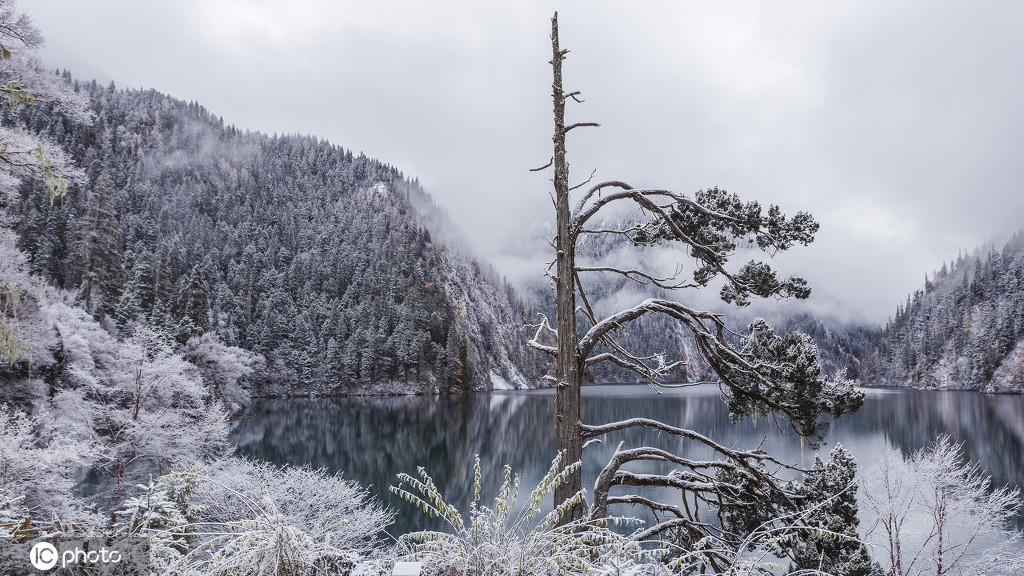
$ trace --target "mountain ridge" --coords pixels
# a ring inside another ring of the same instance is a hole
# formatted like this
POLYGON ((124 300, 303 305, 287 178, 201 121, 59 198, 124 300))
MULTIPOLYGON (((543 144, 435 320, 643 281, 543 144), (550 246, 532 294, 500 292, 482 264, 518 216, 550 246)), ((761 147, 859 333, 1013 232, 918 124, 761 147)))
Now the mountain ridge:
POLYGON ((954 389, 1017 393, 1024 392, 1024 229, 1013 235, 1001 249, 991 246, 958 258, 926 278, 924 287, 908 296, 906 303, 898 305, 896 313, 884 327, 877 345, 863 360, 865 377, 891 385, 933 389, 954 389))
POLYGON ((528 305, 485 264, 433 240, 430 229, 452 225, 420 185, 392 166, 309 136, 271 136, 230 126, 195 102, 187 103, 151 90, 121 90, 73 80, 66 71, 60 76, 88 97, 96 119, 92 125, 75 124, 47 105, 0 109, 2 120, 17 114, 30 127, 58 144, 84 169, 87 178, 51 207, 27 179, 9 208, 31 271, 75 295, 76 301, 114 331, 129 329, 134 321, 156 326, 181 342, 214 331, 227 344, 256 352, 267 358, 260 394, 428 393, 531 385, 542 368, 526 349, 519 331, 529 318, 528 305))

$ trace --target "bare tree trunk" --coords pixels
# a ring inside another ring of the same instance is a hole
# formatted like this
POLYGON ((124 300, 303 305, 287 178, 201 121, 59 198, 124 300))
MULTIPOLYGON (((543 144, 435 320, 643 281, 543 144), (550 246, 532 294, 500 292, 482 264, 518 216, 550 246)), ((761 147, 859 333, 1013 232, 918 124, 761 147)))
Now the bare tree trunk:
MULTIPOLYGON (((575 314, 574 253, 575 242, 571 235, 568 174, 566 158, 564 111, 565 101, 562 85, 562 62, 565 53, 559 49, 557 11, 552 18, 552 50, 554 122, 554 153, 553 157, 557 231, 556 248, 557 277, 556 286, 556 327, 558 335, 558 344, 556 360, 556 415, 555 430, 558 450, 562 455, 561 465, 565 467, 581 460, 582 442, 580 424, 580 400, 581 364, 577 349, 578 339, 575 314)), ((555 491, 555 506, 573 497, 582 487, 581 474, 579 468, 555 491)), ((560 525, 583 517, 582 506, 577 506, 560 520, 560 525)))
POLYGON ((112 528, 116 523, 118 510, 121 504, 123 496, 123 483, 126 472, 127 464, 119 459, 116 465, 116 478, 117 482, 114 491, 114 499, 111 512, 110 521, 110 527, 112 528))

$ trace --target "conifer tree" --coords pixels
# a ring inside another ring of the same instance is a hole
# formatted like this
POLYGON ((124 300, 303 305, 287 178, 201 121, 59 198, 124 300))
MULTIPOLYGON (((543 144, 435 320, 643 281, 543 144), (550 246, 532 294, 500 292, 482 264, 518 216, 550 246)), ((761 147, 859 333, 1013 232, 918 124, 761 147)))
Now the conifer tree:
POLYGON ((858 486, 856 476, 857 462, 840 444, 831 451, 828 462, 823 462, 820 456, 816 455, 812 471, 804 476, 804 483, 800 491, 804 498, 801 506, 812 512, 804 521, 811 529, 799 536, 787 550, 793 561, 790 572, 805 570, 819 570, 834 576, 882 576, 880 565, 872 561, 867 548, 862 542, 857 530, 859 524, 857 497, 858 486))
POLYGON ((122 264, 122 243, 119 220, 114 203, 113 183, 109 172, 103 171, 92 191, 85 200, 85 213, 79 222, 79 237, 77 243, 77 251, 83 270, 80 296, 87 311, 110 315, 117 309, 124 276, 122 264))
MULTIPOLYGON (((555 372, 550 381, 556 388, 556 444, 568 477, 555 491, 556 506, 578 498, 583 486, 578 468, 570 468, 582 458, 583 441, 627 428, 646 427, 689 439, 712 449, 720 459, 714 463, 697 463, 648 447, 618 450, 595 482, 591 519, 604 519, 611 503, 648 505, 662 519, 667 508, 643 498, 609 496, 611 488, 622 485, 682 488, 684 501, 695 498, 718 506, 722 490, 714 471, 730 469, 758 485, 747 505, 772 510, 793 505, 794 499, 776 477, 759 467, 772 458, 761 451, 736 451, 695 432, 641 417, 603 425, 584 425, 580 418, 580 389, 584 371, 602 361, 618 365, 657 387, 682 362, 669 360, 664 352, 645 353, 625 348, 617 337, 623 327, 646 317, 662 316, 689 330, 702 359, 712 368, 734 419, 768 414, 787 421, 796 432, 814 444, 828 427, 825 415, 837 416, 860 407, 863 397, 845 378, 830 380, 823 374, 814 346, 804 334, 779 335, 760 318, 751 323, 738 342, 731 336, 721 315, 656 296, 602 318, 593 307, 582 278, 592 274, 613 274, 661 291, 707 288, 716 278, 722 281, 721 300, 743 307, 755 297, 806 298, 811 292, 803 278, 781 278, 765 261, 753 260, 737 268, 728 265, 740 245, 750 245, 770 255, 812 241, 818 225, 810 215, 802 212, 787 218, 776 205, 765 209, 718 188, 699 191, 691 197, 664 189, 640 189, 618 180, 570 185, 566 141, 569 131, 598 125, 591 122, 565 123, 566 103, 580 102, 579 92, 562 89, 562 63, 568 51, 559 47, 557 12, 551 22, 554 133, 552 161, 537 171, 553 167, 556 234, 554 241, 555 326, 543 316, 529 345, 554 358, 555 372), (689 279, 605 264, 587 264, 577 259, 578 241, 589 236, 609 238, 639 247, 674 243, 692 266, 689 279), (685 471, 661 475, 639 475, 622 469, 627 463, 643 460, 678 463, 685 471), (631 205, 639 214, 639 222, 598 224, 613 206, 631 205)), ((653 537, 664 531, 684 527, 704 535, 714 531, 689 509, 672 508, 679 518, 667 519, 644 531, 640 537, 653 537)), ((583 505, 576 505, 560 521, 567 523, 582 519, 583 505)))

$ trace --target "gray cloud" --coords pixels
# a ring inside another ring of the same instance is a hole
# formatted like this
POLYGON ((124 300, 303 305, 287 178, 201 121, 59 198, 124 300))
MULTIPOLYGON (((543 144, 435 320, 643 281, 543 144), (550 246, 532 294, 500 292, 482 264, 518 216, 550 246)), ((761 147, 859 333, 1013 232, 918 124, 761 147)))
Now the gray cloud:
MULTIPOLYGON (((572 119, 602 122, 602 128, 572 135, 569 152, 574 174, 581 179, 598 167, 598 178, 617 178, 689 192, 717 185, 749 197, 815 213, 823 225, 816 244, 782 259, 785 269, 807 276, 823 306, 880 322, 945 259, 1024 226, 1024 162, 1019 162, 1024 134, 1024 79, 1018 70, 1024 39, 1017 31, 1024 7, 1008 2, 855 1, 762 3, 751 0, 737 3, 655 2, 631 6, 574 1, 559 3, 562 43, 572 51, 566 65, 566 85, 583 91, 588 103, 570 109, 572 119)), ((515 236, 550 214, 547 177, 527 172, 550 157, 549 3, 399 2, 216 0, 155 3, 120 0, 35 0, 23 3, 48 38, 46 63, 128 87, 152 87, 201 104, 238 126, 269 132, 310 133, 386 161, 421 179, 486 257, 511 263, 502 253, 515 236)))

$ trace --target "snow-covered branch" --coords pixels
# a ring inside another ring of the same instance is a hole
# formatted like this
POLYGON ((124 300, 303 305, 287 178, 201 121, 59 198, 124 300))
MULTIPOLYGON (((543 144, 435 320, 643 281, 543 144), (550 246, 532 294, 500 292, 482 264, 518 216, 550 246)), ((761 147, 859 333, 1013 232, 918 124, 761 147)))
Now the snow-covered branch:
POLYGON ((680 203, 691 207, 710 217, 717 218, 726 221, 736 221, 729 215, 711 210, 684 196, 664 189, 636 189, 623 181, 607 181, 596 184, 585 193, 577 203, 573 211, 573 226, 578 229, 604 206, 621 199, 630 198, 636 199, 640 197, 662 197, 670 199, 674 203, 680 203), (607 188, 614 188, 623 190, 600 198, 588 208, 587 203, 597 194, 607 188))
POLYGON ((681 282, 671 283, 678 279, 679 269, 671 276, 660 278, 640 270, 634 269, 625 269, 609 266, 576 266, 576 272, 607 272, 621 275, 642 285, 650 285, 667 290, 671 290, 698 287, 698 285, 690 282, 681 282))
POLYGON ((573 129, 580 127, 599 127, 600 124, 592 122, 583 122, 579 123, 576 123, 566 126, 563 131, 566 133, 573 129))
MULTIPOLYGON (((49 104, 61 111, 64 116, 75 122, 91 122, 92 116, 86 98, 72 89, 60 76, 43 70, 33 56, 43 42, 42 36, 26 14, 17 12, 13 0, 1 0, 0 5, 0 97, 5 97, 11 106, 49 104)), ((16 178, 26 172, 42 178, 49 186, 51 199, 64 194, 69 182, 81 180, 84 173, 74 165, 59 147, 19 125, 0 127, 0 169, 16 178)))
POLYGON ((540 313, 541 321, 539 324, 529 326, 536 328, 535 336, 526 342, 531 348, 553 356, 557 354, 557 348, 552 346, 541 343, 542 334, 550 334, 557 339, 557 331, 551 327, 546 316, 540 313))
MULTIPOLYGON (((713 460, 695 460, 677 455, 662 449, 646 446, 624 450, 619 446, 595 482, 591 518, 599 518, 608 514, 608 506, 613 503, 641 503, 634 498, 628 502, 609 495, 614 486, 651 486, 680 489, 684 495, 684 503, 691 499, 700 500, 720 509, 725 501, 732 503, 754 499, 762 506, 774 507, 778 502, 792 505, 791 495, 774 476, 764 470, 764 463, 785 466, 760 450, 738 450, 724 446, 697 432, 668 425, 656 420, 636 418, 599 426, 581 425, 583 438, 591 438, 627 428, 640 427, 652 429, 696 442, 710 448, 721 458, 713 460), (664 474, 643 474, 622 470, 623 465, 637 461, 648 461, 672 463, 681 467, 664 474)), ((676 519, 668 519, 646 530, 651 535, 679 526, 678 518, 685 518, 693 529, 701 532, 699 512, 687 506, 685 512, 677 508, 671 509, 676 519)))
POLYGON ((637 319, 649 313, 662 313, 681 321, 696 332, 706 333, 708 330, 703 321, 721 322, 718 315, 707 312, 696 311, 676 302, 662 299, 650 298, 633 307, 620 311, 597 322, 580 339, 578 346, 580 356, 586 357, 602 337, 620 328, 627 323, 637 319))

